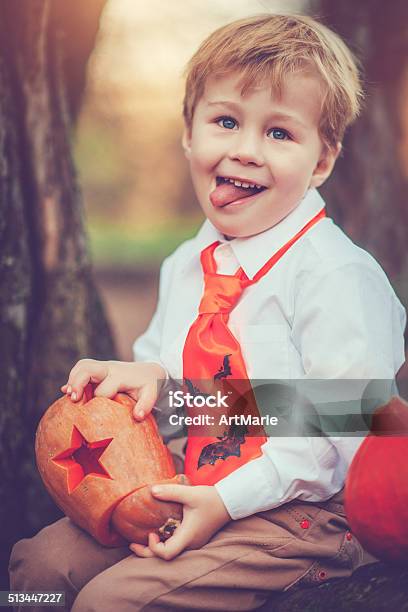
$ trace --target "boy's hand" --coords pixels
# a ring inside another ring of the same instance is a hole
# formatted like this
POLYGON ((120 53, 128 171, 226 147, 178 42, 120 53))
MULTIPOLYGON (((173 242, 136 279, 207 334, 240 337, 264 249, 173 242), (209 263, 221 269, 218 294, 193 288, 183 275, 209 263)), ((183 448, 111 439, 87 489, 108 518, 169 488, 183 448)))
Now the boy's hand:
POLYGON ((165 371, 158 363, 146 363, 111 361, 101 361, 90 359, 82 359, 75 364, 70 373, 67 383, 61 387, 61 391, 71 396, 71 400, 75 402, 81 399, 85 386, 89 383, 100 383, 94 390, 95 396, 113 398, 117 392, 125 392, 137 402, 133 414, 134 418, 141 420, 152 411, 161 387, 166 377, 165 371))
POLYGON ((148 546, 132 543, 129 548, 138 556, 143 557, 150 557, 157 556, 166 560, 170 560, 177 556, 185 549, 198 549, 208 542, 213 535, 225 524, 231 520, 222 500, 214 486, 193 486, 170 484, 161 484, 152 486, 151 493, 160 500, 175 501, 183 504, 183 518, 181 523, 170 538, 164 542, 160 542, 158 534, 153 533, 149 534, 148 546))

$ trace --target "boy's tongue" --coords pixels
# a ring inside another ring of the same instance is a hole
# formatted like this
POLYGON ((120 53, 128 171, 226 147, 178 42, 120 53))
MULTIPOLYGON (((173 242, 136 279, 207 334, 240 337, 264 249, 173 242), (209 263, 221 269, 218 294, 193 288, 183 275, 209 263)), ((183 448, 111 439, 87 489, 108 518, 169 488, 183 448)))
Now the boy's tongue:
POLYGON ((210 195, 210 200, 214 207, 220 207, 242 198, 248 197, 260 191, 255 188, 248 188, 238 187, 230 182, 226 182, 217 186, 210 195))

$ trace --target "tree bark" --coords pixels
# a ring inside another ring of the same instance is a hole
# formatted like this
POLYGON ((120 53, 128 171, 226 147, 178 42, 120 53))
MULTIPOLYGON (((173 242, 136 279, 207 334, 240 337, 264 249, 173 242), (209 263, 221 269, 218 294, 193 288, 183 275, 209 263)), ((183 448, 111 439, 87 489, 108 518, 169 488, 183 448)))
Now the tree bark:
POLYGON ((339 33, 361 60, 364 68, 367 97, 364 111, 359 119, 347 132, 343 142, 343 155, 338 159, 334 173, 322 190, 322 195, 327 196, 330 214, 345 230, 353 240, 374 255, 386 272, 404 305, 408 306, 408 260, 407 237, 408 215, 407 199, 408 191, 407 170, 403 168, 402 151, 402 114, 405 110, 400 93, 408 76, 408 3, 404 0, 396 0, 390 4, 377 0, 367 0, 334 2, 330 0, 310 0, 311 13, 339 33))
POLYGON ((113 358, 115 354, 112 338, 101 303, 94 286, 87 244, 82 203, 71 155, 71 134, 83 88, 86 62, 93 45, 104 0, 57 2, 50 0, 2 0, 0 8, 0 218, 0 337, 2 367, 0 371, 0 459, 2 478, 0 486, 3 563, 7 559, 10 545, 23 535, 28 535, 59 515, 38 478, 33 455, 34 433, 39 419, 45 410, 60 394, 59 386, 65 382, 70 369, 79 358, 87 356, 103 359, 113 358), (81 27, 81 45, 73 35, 75 23, 81 24, 86 15, 87 30, 81 27))

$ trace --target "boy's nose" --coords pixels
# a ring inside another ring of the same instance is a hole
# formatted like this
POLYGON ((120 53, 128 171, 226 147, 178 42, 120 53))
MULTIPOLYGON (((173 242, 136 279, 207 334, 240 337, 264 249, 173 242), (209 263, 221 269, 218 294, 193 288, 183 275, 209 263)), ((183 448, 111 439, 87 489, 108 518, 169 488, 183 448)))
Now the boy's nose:
POLYGON ((245 165, 253 164, 259 166, 263 165, 263 159, 260 144, 254 136, 248 135, 242 135, 242 132, 238 137, 238 134, 231 144, 229 152, 229 158, 232 160, 239 161, 245 165))

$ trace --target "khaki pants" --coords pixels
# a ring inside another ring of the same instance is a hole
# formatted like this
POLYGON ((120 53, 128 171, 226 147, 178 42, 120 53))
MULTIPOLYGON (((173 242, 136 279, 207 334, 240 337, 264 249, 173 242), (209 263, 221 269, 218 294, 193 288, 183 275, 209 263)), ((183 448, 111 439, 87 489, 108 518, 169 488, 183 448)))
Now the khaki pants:
POLYGON ((362 549, 361 545, 349 530, 343 511, 343 490, 327 501, 320 504, 296 501, 227 524, 200 550, 187 550, 171 561, 154 558, 138 558, 125 547, 112 549, 104 548, 66 517, 43 529, 34 538, 21 540, 14 546, 10 561, 10 589, 19 591, 42 590, 61 590, 66 592, 66 609, 81 612, 94 610, 99 612, 116 610, 123 612, 142 610, 151 612, 179 610, 252 610, 262 605, 273 591, 280 591, 318 584, 334 578, 350 576, 357 567, 377 560, 362 549))

